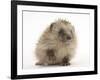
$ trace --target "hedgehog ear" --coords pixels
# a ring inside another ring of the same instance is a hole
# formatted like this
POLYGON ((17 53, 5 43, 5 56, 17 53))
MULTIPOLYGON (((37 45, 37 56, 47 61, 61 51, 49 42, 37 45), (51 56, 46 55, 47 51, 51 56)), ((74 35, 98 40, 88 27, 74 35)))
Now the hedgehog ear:
POLYGON ((51 23, 50 27, 50 31, 52 31, 55 23, 51 23))

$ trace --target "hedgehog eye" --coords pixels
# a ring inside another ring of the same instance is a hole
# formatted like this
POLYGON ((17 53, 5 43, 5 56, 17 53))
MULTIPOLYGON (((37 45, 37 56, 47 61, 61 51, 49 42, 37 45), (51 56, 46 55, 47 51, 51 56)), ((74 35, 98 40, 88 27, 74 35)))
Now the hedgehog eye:
POLYGON ((62 29, 60 29, 58 33, 60 37, 61 36, 65 36, 66 34, 64 30, 62 29))
POLYGON ((62 30, 61 28, 58 33, 61 34, 65 33, 64 32, 63 28, 62 30))

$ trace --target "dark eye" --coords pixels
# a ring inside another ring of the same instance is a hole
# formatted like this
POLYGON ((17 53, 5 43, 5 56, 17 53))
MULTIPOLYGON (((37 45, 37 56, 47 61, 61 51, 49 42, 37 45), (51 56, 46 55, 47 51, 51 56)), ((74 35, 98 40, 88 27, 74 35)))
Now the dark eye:
POLYGON ((58 32, 60 35, 64 35, 65 34, 63 29, 59 29, 61 30, 58 32))

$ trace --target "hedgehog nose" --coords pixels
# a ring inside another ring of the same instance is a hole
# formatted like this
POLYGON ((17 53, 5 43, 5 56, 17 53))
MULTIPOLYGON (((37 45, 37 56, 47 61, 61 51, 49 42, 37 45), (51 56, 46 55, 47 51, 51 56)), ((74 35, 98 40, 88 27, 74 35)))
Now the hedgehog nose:
POLYGON ((67 36, 67 40, 71 40, 71 36, 67 36))

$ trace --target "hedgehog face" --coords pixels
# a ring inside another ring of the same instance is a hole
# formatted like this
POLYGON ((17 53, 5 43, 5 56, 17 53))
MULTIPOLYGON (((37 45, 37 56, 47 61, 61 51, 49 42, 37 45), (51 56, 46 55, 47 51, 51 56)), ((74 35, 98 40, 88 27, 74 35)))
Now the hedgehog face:
POLYGON ((74 35, 75 33, 74 28, 70 23, 66 21, 67 22, 60 20, 62 21, 58 21, 52 24, 52 30, 53 34, 57 35, 58 39, 63 42, 69 43, 74 39, 74 35))
POLYGON ((72 36, 71 31, 67 31, 67 33, 64 29, 60 29, 58 33, 58 36, 61 41, 64 42, 72 40, 72 36))

